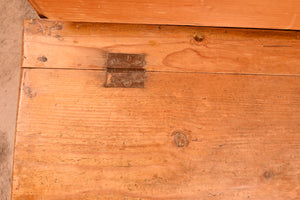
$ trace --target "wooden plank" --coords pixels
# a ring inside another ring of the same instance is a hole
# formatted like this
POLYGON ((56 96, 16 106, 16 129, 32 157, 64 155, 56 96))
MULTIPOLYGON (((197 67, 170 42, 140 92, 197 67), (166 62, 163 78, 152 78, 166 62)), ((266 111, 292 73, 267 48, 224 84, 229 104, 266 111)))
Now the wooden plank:
POLYGON ((135 1, 129 0, 87 0, 83 1, 79 0, 31 0, 32 5, 38 5, 40 14, 44 15, 50 19, 57 20, 88 22, 130 23, 137 24, 162 24, 185 25, 210 26, 229 27, 265 28, 272 29, 300 29, 300 22, 299 18, 300 12, 300 0, 245 0, 241 1, 235 0, 228 0, 224 1, 216 0, 142 0, 135 1))
POLYGON ((131 25, 88 23, 61 22, 42 20, 29 20, 25 22, 24 35, 24 48, 23 67, 52 68, 100 69, 105 69, 106 65, 107 53, 121 53, 146 54, 146 71, 198 72, 223 73, 240 73, 286 75, 300 75, 300 32, 294 31, 275 31, 240 29, 229 29, 194 27, 170 26, 144 25, 131 25))
POLYGON ((153 72, 147 72, 145 88, 105 88, 105 72, 96 70, 27 69, 23 69, 15 151, 13 187, 13 200, 60 200, 71 199, 75 200, 114 199, 207 199, 211 200, 230 199, 237 200, 244 199, 267 200, 298 200, 300 188, 300 78, 296 76, 275 76, 153 72))
POLYGON ((46 18, 42 13, 42 11, 38 4, 38 3, 33 0, 28 0, 32 6, 41 18, 46 18))

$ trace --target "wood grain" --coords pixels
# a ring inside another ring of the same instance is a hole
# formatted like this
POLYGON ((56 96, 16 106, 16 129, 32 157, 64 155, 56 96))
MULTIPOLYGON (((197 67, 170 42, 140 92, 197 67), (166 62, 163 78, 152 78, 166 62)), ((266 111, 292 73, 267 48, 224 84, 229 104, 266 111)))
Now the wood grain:
POLYGON ((52 68, 93 69, 105 69, 106 65, 107 53, 121 53, 146 54, 146 71, 192 72, 233 73, 268 74, 279 75, 300 75, 300 32, 294 31, 275 31, 240 29, 227 29, 173 26, 139 25, 131 25, 88 23, 61 22, 42 20, 29 20, 25 22, 24 33, 24 48, 23 67, 52 68))
POLYGON ((130 0, 87 0, 83 1, 79 0, 30 0, 36 9, 38 5, 38 12, 50 19, 57 20, 93 22, 125 23, 140 24, 162 24, 185 25, 210 26, 229 27, 265 28, 272 29, 300 29, 300 0, 245 0, 241 1, 235 0, 228 0, 224 1, 218 0, 140 0, 136 1, 130 0))
POLYGON ((299 200, 300 194, 300 36, 298 31, 254 30, 172 26, 85 23, 39 20, 29 20, 24 23, 24 40, 22 78, 16 134, 12 200, 54 200, 135 199, 236 200, 244 199, 263 200, 299 200), (106 88, 106 60, 109 53, 145 54, 145 88, 106 88))
POLYGON ((226 199, 239 200, 243 199, 268 200, 298 200, 300 196, 300 78, 296 76, 273 76, 156 72, 147 72, 145 88, 104 88, 105 72, 97 70, 23 69, 15 151, 13 190, 13 200, 54 200, 135 199, 178 199, 193 200, 197 199, 216 200, 226 199))

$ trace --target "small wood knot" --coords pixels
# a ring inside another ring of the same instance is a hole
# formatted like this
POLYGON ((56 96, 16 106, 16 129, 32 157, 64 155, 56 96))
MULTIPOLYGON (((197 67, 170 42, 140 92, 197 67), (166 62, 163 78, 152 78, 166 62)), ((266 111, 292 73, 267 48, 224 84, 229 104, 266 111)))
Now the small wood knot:
POLYGON ((266 171, 263 173, 263 177, 267 180, 271 179, 274 175, 274 172, 272 171, 266 171))
POLYGON ((47 57, 43 56, 39 57, 36 59, 39 60, 41 62, 47 62, 47 57))
POLYGON ((196 34, 196 32, 193 36, 194 40, 197 42, 202 42, 204 39, 204 35, 202 34, 196 34))
POLYGON ((174 137, 174 141, 178 148, 179 147, 184 147, 188 146, 188 144, 189 142, 187 137, 186 134, 185 134, 180 131, 175 131, 174 130, 173 135, 175 135, 174 137))

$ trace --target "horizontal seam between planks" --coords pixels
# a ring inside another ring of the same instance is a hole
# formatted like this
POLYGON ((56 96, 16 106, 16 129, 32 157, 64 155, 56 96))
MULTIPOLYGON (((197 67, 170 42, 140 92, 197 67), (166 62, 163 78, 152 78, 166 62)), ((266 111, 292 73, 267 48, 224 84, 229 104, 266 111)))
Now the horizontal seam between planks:
MULTIPOLYGON (((89 24, 89 25, 93 24, 97 24, 101 25, 102 24, 106 25, 127 26, 135 26, 139 27, 143 26, 148 27, 152 26, 153 28, 158 27, 185 27, 196 28, 215 29, 225 29, 244 30, 265 31, 270 31, 291 32, 299 32, 300 28, 277 28, 267 27, 237 26, 211 25, 202 25, 198 23, 183 24, 169 23, 148 23, 124 22, 120 23, 116 22, 100 21, 80 21, 64 19, 55 19, 51 18, 53 19, 34 19, 36 20, 50 22, 59 22, 68 23, 72 22, 76 24, 89 24)), ((24 21, 28 22, 32 19, 27 19, 24 21)))
MULTIPOLYGON (((147 70, 144 72, 157 73, 187 73, 204 74, 212 74, 229 75, 245 75, 262 76, 283 76, 300 77, 300 75, 292 74, 269 74, 247 73, 243 73, 225 72, 192 72, 186 71, 188 72, 181 71, 183 72, 167 71, 147 71, 147 70)), ((81 70, 85 71, 89 70, 90 71, 101 71, 106 72, 106 69, 91 69, 73 68, 52 68, 46 67, 48 68, 40 67, 20 67, 23 69, 38 69, 53 70, 51 69, 60 70, 81 70)))
MULTIPOLYGON (((162 23, 142 23, 126 22, 120 23, 114 22, 110 22, 90 21, 92 22, 86 21, 74 21, 59 19, 34 19, 36 20, 48 22, 59 22, 68 23, 72 22, 76 24, 90 24, 88 25, 94 24, 98 25, 105 24, 103 25, 128 26, 135 26, 139 27, 143 26, 148 27, 152 26, 152 28, 161 27, 185 27, 194 28, 215 29, 224 29, 243 30, 266 31, 270 31, 291 32, 299 32, 300 30, 300 29, 296 28, 278 28, 264 27, 234 26, 226 26, 218 25, 220 26, 214 25, 216 26, 210 25, 200 25, 199 23, 183 24, 179 24, 169 23, 171 24, 166 23, 160 24, 162 23)), ((31 19, 26 19, 25 22, 30 22, 31 19)))

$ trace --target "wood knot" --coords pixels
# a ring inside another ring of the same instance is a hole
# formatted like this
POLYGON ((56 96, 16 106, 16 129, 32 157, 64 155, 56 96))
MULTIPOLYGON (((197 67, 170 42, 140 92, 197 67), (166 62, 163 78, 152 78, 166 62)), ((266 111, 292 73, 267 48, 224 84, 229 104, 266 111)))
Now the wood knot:
POLYGON ((204 39, 205 38, 203 34, 198 34, 196 33, 193 35, 193 39, 197 42, 202 42, 204 39))
POLYGON ((177 147, 184 147, 188 146, 189 142, 187 137, 186 134, 182 133, 184 132, 178 131, 174 131, 172 135, 174 135, 174 141, 177 147))
POLYGON ((47 62, 47 57, 43 56, 39 57, 36 59, 39 60, 41 62, 47 62))
POLYGON ((269 180, 274 176, 274 172, 270 170, 271 171, 266 171, 263 173, 263 177, 267 180, 269 180))

